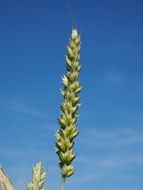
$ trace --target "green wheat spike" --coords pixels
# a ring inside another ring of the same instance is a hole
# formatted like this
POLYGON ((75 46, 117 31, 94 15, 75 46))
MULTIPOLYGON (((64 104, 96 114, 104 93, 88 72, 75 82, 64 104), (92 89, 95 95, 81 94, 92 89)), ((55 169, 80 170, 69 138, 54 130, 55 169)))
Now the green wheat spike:
POLYGON ((45 190, 44 186, 44 182, 46 177, 46 174, 43 170, 42 164, 40 161, 33 169, 33 174, 32 181, 28 184, 27 189, 28 190, 45 190))
POLYGON ((59 119, 60 128, 56 133, 57 142, 56 143, 56 153, 58 154, 59 158, 59 164, 61 171, 62 178, 65 179, 73 174, 75 170, 73 166, 72 167, 72 162, 76 156, 76 155, 73 148, 74 144, 74 138, 78 135, 79 131, 76 122, 79 116, 77 113, 78 108, 80 107, 80 103, 79 102, 80 98, 78 94, 81 90, 82 88, 78 79, 81 68, 80 63, 79 65, 80 53, 80 37, 77 30, 74 28, 72 31, 71 37, 67 48, 66 62, 67 66, 67 70, 66 75, 62 76, 63 90, 62 88, 61 93, 63 96, 63 100, 61 104, 61 111, 59 119))

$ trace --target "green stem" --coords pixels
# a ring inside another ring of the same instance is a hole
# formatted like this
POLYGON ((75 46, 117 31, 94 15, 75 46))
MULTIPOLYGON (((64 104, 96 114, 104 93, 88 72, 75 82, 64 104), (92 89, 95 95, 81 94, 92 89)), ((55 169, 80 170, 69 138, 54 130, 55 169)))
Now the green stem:
POLYGON ((61 184, 61 190, 64 190, 66 178, 64 177, 62 177, 61 184))

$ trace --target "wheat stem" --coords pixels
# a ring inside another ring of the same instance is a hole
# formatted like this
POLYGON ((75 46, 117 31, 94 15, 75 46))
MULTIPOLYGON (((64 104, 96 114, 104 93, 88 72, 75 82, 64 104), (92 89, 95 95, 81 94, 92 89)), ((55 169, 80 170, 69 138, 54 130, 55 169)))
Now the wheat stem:
POLYGON ((64 177, 62 177, 61 184, 61 190, 64 190, 66 178, 64 177))

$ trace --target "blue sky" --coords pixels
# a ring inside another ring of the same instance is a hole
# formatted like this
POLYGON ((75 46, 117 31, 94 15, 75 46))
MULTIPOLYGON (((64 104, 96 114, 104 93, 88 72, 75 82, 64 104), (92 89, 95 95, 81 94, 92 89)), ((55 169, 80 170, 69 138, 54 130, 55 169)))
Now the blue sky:
MULTIPOLYGON (((82 106, 79 111, 80 119, 78 123, 80 130, 80 134, 76 140, 75 149, 78 154, 74 164, 76 168, 76 174, 67 180, 66 190, 76 190, 80 189, 85 190, 142 190, 143 184, 143 103, 142 99, 143 95, 143 22, 143 1, 139 0, 88 0, 83 1, 79 0, 72 0, 70 2, 78 28, 81 34, 82 45, 81 54, 81 59, 82 71, 80 76, 80 80, 83 86, 83 90, 81 94, 81 100, 82 106)), ((54 134, 58 127, 57 120, 60 110, 60 103, 62 98, 60 94, 61 82, 61 77, 65 72, 65 61, 66 47, 71 32, 72 24, 71 19, 66 4, 66 0, 57 1, 53 0, 45 0, 39 1, 27 0, 23 1, 19 0, 1 0, 0 3, 0 161, 14 182, 16 189, 25 189, 27 183, 31 177, 31 169, 38 160, 43 160, 44 166, 48 173, 46 185, 49 189, 58 189, 60 182, 60 174, 58 168, 58 158, 54 151, 54 145, 55 139, 54 134)))

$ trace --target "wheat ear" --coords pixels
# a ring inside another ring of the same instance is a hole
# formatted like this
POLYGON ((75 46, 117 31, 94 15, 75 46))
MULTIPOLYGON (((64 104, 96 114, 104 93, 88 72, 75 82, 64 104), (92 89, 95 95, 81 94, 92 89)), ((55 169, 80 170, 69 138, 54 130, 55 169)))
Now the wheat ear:
POLYGON ((32 181, 28 184, 27 189, 28 190, 45 190, 44 186, 44 182, 46 177, 46 174, 43 170, 42 164, 40 161, 33 169, 33 174, 32 181))
POLYGON ((63 90, 62 88, 61 93, 63 96, 63 100, 61 104, 61 111, 59 120, 60 128, 56 133, 57 142, 56 143, 56 153, 58 154, 59 158, 59 164, 61 171, 62 179, 63 183, 62 181, 61 189, 64 189, 63 184, 65 182, 66 178, 70 176, 74 173, 75 169, 72 165, 72 161, 73 161, 76 155, 73 148, 74 144, 74 138, 78 135, 79 131, 76 122, 79 116, 76 112, 80 106, 79 101, 80 98, 78 94, 81 90, 81 86, 79 80, 78 82, 79 73, 81 69, 81 67, 79 63, 80 53, 80 37, 77 30, 75 28, 71 30, 73 31, 72 32, 71 36, 67 49, 66 61, 67 69, 66 75, 62 76, 63 90))

